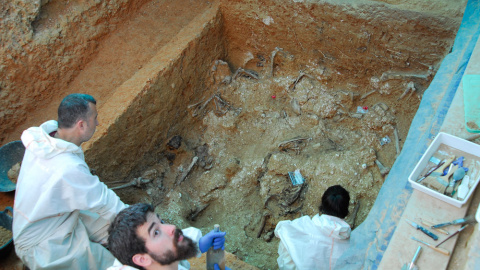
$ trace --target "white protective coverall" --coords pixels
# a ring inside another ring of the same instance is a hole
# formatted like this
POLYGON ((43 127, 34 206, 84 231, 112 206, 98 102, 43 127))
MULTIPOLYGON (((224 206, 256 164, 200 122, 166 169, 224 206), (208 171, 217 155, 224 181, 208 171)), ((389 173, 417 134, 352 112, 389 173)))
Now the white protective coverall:
MULTIPOLYGON (((193 241, 197 243, 197 248, 200 239, 202 235, 201 231, 199 229, 192 227, 188 227, 190 228, 182 229, 182 233, 187 237, 191 238, 193 241)), ((138 270, 138 269, 127 265, 123 265, 122 263, 117 260, 115 260, 114 264, 106 270, 138 270)), ((184 260, 180 261, 178 266, 178 270, 189 270, 190 268, 190 264, 187 260, 184 260)), ((199 258, 201 255, 200 251, 197 255, 199 258)))
POLYGON ((57 121, 51 120, 38 127, 32 127, 23 132, 21 138, 26 149, 16 187, 13 221, 13 236, 17 255, 31 269, 105 269, 112 264, 115 259, 111 253, 99 243, 105 244, 108 236, 108 227, 118 212, 126 207, 116 194, 100 181, 97 176, 92 175, 84 159, 84 155, 81 147, 69 142, 52 137, 48 134, 57 130, 58 126, 57 121))
POLYGON ((280 221, 275 228, 275 236, 280 238, 279 248, 278 250, 279 256, 277 260, 280 270, 291 270, 296 269, 300 270, 325 269, 333 269, 337 260, 349 246, 349 240, 351 229, 349 225, 342 219, 328 215, 321 215, 317 214, 312 219, 308 216, 301 217, 292 221, 280 221))

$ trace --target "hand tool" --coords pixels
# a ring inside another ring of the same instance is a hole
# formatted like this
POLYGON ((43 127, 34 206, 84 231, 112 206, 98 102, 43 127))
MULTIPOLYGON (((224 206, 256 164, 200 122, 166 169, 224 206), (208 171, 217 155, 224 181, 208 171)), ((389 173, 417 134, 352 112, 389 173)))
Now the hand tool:
POLYGON ((457 219, 450 222, 443 223, 431 226, 431 228, 435 228, 434 229, 443 227, 451 225, 471 223, 476 223, 476 221, 474 215, 470 215, 463 218, 457 219))
MULTIPOLYGON (((421 218, 421 223, 426 226, 428 227, 426 228, 431 228, 434 224, 432 222, 422 219, 421 218)), ((449 232, 443 229, 439 228, 434 228, 434 230, 443 234, 447 235, 451 234, 449 232)))
POLYGON ((463 200, 464 200, 468 193, 469 189, 469 183, 470 177, 471 176, 467 175, 462 179, 462 181, 458 188, 458 194, 457 192, 458 199, 463 200))
POLYGON ((449 183, 449 184, 445 190, 444 194, 448 196, 452 197, 453 193, 453 192, 457 186, 456 183, 461 180, 465 176, 465 172, 464 168, 460 167, 457 167, 454 171, 452 175, 452 179, 449 183))
POLYGON ((449 239, 457 234, 467 227, 470 224, 467 224, 465 225, 458 230, 452 234, 436 245, 434 246, 437 247, 441 245, 441 244, 445 242, 449 239))
POLYGON ((419 225, 411 220, 405 219, 410 225, 417 229, 422 231, 424 233, 430 237, 435 240, 438 240, 438 236, 428 230, 420 225, 419 225))
POLYGON ((446 182, 441 178, 440 177, 443 173, 444 169, 449 166, 453 161, 455 158, 455 156, 451 156, 450 158, 446 159, 445 163, 434 171, 428 177, 424 179, 422 184, 425 185, 425 186, 443 194, 448 184, 448 179, 446 182))
POLYGON ((416 181, 419 182, 420 182, 430 175, 432 173, 435 171, 445 163, 445 160, 443 160, 440 162, 435 166, 428 170, 428 172, 423 176, 416 181))
POLYGON ((408 264, 403 265, 403 266, 401 270, 408 270, 419 269, 414 264, 418 257, 421 250, 421 246, 418 246, 418 247, 411 262, 408 264))
POLYGON ((443 248, 436 247, 428 243, 421 240, 417 239, 416 238, 412 236, 411 239, 412 239, 419 242, 424 244, 428 246, 430 248, 434 250, 447 256, 451 255, 450 254, 450 251, 447 250, 443 248))

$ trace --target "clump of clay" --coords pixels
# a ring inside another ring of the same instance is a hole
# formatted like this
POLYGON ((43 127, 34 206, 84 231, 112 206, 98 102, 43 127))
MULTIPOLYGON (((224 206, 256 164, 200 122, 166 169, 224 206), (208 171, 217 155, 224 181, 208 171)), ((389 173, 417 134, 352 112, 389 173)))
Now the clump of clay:
POLYGON ((12 239, 12 232, 9 230, 1 226, 0 227, 0 247, 5 245, 6 244, 12 239))
POLYGON ((21 165, 21 163, 19 162, 17 163, 11 167, 11 168, 7 173, 8 178, 14 183, 16 183, 18 178, 21 165))

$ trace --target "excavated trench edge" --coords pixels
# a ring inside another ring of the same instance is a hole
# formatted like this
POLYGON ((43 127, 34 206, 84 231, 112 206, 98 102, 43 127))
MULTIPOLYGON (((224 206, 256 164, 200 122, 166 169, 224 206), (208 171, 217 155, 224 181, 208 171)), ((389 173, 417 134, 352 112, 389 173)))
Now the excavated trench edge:
MULTIPOLYGON (((195 88, 201 85, 188 85, 193 82, 201 82, 206 76, 206 70, 193 74, 186 74, 182 67, 196 56, 196 51, 223 41, 220 34, 216 33, 222 24, 219 5, 215 5, 196 18, 168 44, 140 71, 116 90, 116 94, 108 100, 99 113, 111 117, 102 120, 103 124, 97 131, 93 139, 84 145, 87 153, 87 162, 94 168, 98 167, 107 168, 112 173, 100 175, 102 179, 113 180, 128 173, 125 169, 121 169, 121 163, 133 164, 142 157, 143 153, 158 143, 166 140, 169 132, 150 129, 151 125, 165 128, 174 133, 178 132, 184 122, 176 121, 180 116, 167 123, 164 119, 169 119, 169 113, 174 105, 187 106, 191 97, 184 98, 163 110, 159 111, 147 105, 162 98, 161 91, 177 91, 180 97, 184 88, 195 88), (148 137, 157 139, 150 141, 144 141, 145 136, 140 136, 124 131, 134 125, 137 133, 146 133, 148 137), (99 160, 109 160, 113 153, 125 160, 118 162, 113 160, 108 164, 100 164, 99 160), (124 147, 137 150, 126 155, 120 150, 124 147), (146 123, 138 125, 138 119, 143 119, 146 123), (117 150, 113 150, 109 145, 114 145, 117 150), (205 45, 205 36, 209 43, 205 45), (173 90, 170 85, 175 85, 173 90)), ((425 93, 419 109, 413 121, 402 152, 394 164, 390 173, 382 187, 375 203, 367 218, 352 234, 352 246, 339 261, 338 269, 376 269, 394 232, 397 223, 411 194, 412 190, 408 183, 404 172, 411 171, 430 141, 438 132, 460 81, 478 36, 478 18, 480 18, 478 5, 469 1, 452 52, 446 57, 431 84, 425 93), (439 105, 433 103, 443 96, 439 105), (431 115, 435 115, 434 120, 429 120, 431 115)), ((225 46, 215 46, 219 50, 211 50, 210 59, 201 59, 209 63, 226 55, 225 46)))

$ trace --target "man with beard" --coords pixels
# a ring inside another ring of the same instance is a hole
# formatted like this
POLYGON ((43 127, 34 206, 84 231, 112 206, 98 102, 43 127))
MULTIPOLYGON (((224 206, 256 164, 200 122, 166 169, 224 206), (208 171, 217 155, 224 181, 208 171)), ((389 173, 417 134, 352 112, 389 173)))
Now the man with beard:
MULTIPOLYGON (((110 226, 109 230, 108 247, 112 254, 119 260, 111 267, 107 270, 114 270, 119 269, 126 270, 135 269, 158 270, 162 269, 181 270, 188 270, 191 265, 185 260, 200 255, 198 249, 203 253, 213 246, 214 249, 224 248, 225 236, 226 232, 214 232, 213 230, 203 237, 200 230, 192 227, 182 230, 173 225, 165 224, 154 211, 153 207, 149 204, 140 203, 128 207, 120 212, 110 226)), ((225 270, 230 270, 226 266, 225 270)))

